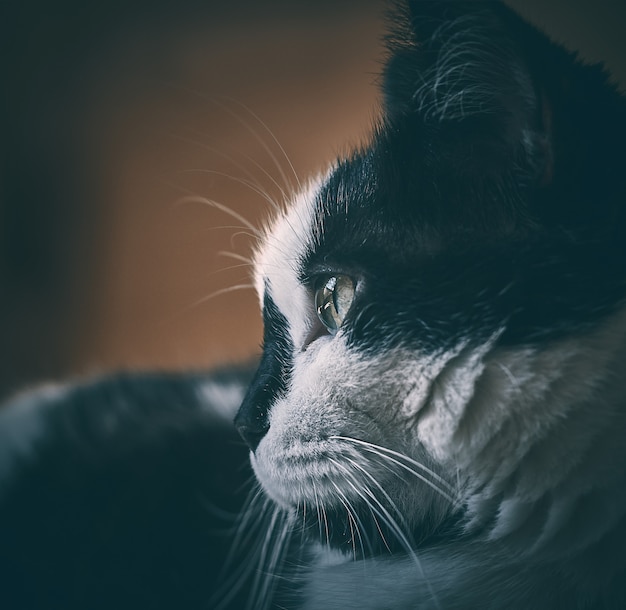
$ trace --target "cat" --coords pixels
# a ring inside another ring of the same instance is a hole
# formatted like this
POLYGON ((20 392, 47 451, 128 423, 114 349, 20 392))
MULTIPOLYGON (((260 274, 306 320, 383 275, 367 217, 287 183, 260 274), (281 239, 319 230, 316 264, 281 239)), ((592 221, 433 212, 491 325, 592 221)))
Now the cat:
POLYGON ((255 281, 264 312, 265 348, 262 363, 235 422, 250 447, 253 469, 264 490, 279 505, 296 512, 321 543, 353 559, 312 572, 305 586, 306 608, 527 608, 626 607, 623 550, 626 537, 626 390, 623 375, 626 352, 625 213, 626 107, 598 67, 584 67, 500 3, 414 0, 399 9, 388 42, 390 57, 383 74, 384 112, 368 146, 343 159, 275 222, 256 258, 255 281))
POLYGON ((382 81, 383 109, 370 141, 311 182, 270 225, 255 258, 254 278, 264 319, 263 355, 254 375, 248 366, 204 375, 126 376, 45 389, 14 398, 0 413, 0 595, 11 608, 226 608, 483 609, 626 608, 626 442, 626 386, 622 373, 626 355, 625 207, 626 104, 600 67, 584 65, 500 3, 488 0, 406 0, 393 8, 382 81), (234 424, 248 446, 238 445, 227 414, 242 400, 234 424), (224 507, 243 516, 236 531, 224 507))

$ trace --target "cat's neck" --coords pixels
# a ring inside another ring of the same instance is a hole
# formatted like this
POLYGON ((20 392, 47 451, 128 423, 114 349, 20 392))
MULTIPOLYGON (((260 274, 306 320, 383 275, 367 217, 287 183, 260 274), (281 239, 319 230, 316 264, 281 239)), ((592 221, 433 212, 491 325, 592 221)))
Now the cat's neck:
POLYGON ((489 539, 513 541, 529 553, 567 554, 576 553, 592 546, 613 530, 621 531, 626 508, 626 382, 624 375, 626 356, 626 309, 622 309, 593 330, 575 338, 559 341, 537 353, 537 348, 493 352, 487 361, 480 403, 469 405, 468 409, 489 403, 493 420, 488 436, 473 428, 471 418, 465 417, 456 433, 457 463, 464 463, 468 493, 468 530, 487 530, 489 539), (518 392, 505 401, 497 383, 508 377, 507 392, 518 392), (501 408, 493 408, 499 399, 501 408))

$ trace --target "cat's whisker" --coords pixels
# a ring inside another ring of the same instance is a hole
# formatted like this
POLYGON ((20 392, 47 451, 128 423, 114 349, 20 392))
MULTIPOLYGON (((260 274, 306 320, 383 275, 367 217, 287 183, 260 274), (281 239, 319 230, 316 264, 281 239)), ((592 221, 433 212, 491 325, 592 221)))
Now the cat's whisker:
POLYGON ((209 232, 225 230, 237 231, 236 235, 245 235, 252 239, 257 245, 260 241, 260 238, 256 235, 251 233, 247 228, 241 225, 213 225, 202 228, 202 231, 209 232))
POLYGON ((249 268, 251 264, 247 263, 241 263, 243 264, 231 265, 217 269, 206 274, 204 277, 207 278, 213 277, 219 274, 243 268, 249 268))
POLYGON ((330 534, 328 520, 326 510, 324 504, 320 504, 322 505, 320 506, 322 514, 327 547, 330 548, 330 534))
POLYGON ((455 499, 456 498, 443 490, 435 483, 430 480, 423 475, 389 455, 386 455, 372 448, 364 447, 365 450, 376 455, 382 459, 386 460, 395 464, 421 481, 440 495, 456 508, 459 506, 459 500, 455 499))
POLYGON ((213 199, 194 194, 191 194, 180 198, 175 202, 179 205, 190 203, 198 203, 212 207, 234 218, 238 221, 257 238, 262 238, 263 236, 261 232, 255 226, 239 213, 225 205, 213 199))
MULTIPOLYGON (((382 509, 382 506, 368 486, 361 481, 342 464, 339 461, 331 460, 337 467, 343 471, 344 475, 344 479, 361 499, 364 501, 370 510, 376 512, 381 519, 383 517, 378 510, 371 504, 371 499, 378 504, 382 509)), ((377 521, 375 520, 381 536, 385 545, 391 554, 391 550, 377 521)), ((393 521, 393 520, 389 514, 389 518, 393 521)))
MULTIPOLYGON (((423 567, 409 539, 400 526, 367 484, 357 481, 355 476, 347 470, 347 468, 335 460, 331 461, 344 472, 346 481, 359 496, 364 499, 370 510, 377 514, 385 522, 401 544, 424 578, 426 577, 423 567), (366 495, 376 506, 366 499, 366 495)), ((358 466, 359 471, 366 475, 369 479, 373 481, 394 510, 404 522, 404 518, 394 503, 379 483, 375 480, 373 476, 360 466, 358 466)), ((377 520, 372 514, 384 544, 391 554, 391 550, 385 538, 377 520)), ((435 593, 426 579, 427 585, 429 588, 434 601, 439 606, 435 593)))
POLYGON ((380 514, 372 504, 370 500, 371 496, 365 493, 367 486, 356 480, 353 474, 340 464, 333 460, 333 463, 345 473, 343 475, 346 482, 363 502, 370 512, 373 520, 385 547, 386 547, 390 554, 391 550, 388 544, 381 527, 377 520, 376 515, 382 518, 380 514))
MULTIPOLYGON (((363 492, 369 496, 376 506, 369 503, 370 510, 373 510, 386 524, 399 542, 404 548, 413 563, 423 578, 431 594, 433 601, 438 609, 440 606, 437 596, 424 570, 422 563, 416 553, 413 546, 401 528, 389 512, 372 491, 368 485, 362 485, 363 492)), ((390 554, 393 554, 380 528, 381 527, 374 516, 374 520, 382 538, 384 543, 390 554)))
POLYGON ((250 283, 245 283, 232 286, 217 290, 188 306, 185 310, 190 310, 195 308, 202 304, 207 302, 218 296, 236 291, 254 289, 254 285, 250 283))
POLYGON ((235 249, 235 245, 234 243, 236 239, 240 236, 245 236, 252 239, 258 244, 261 240, 255 235, 250 233, 243 228, 239 227, 234 227, 241 229, 231 234, 229 243, 231 248, 235 249))
MULTIPOLYGON (((258 178, 247 168, 243 164, 239 162, 231 155, 199 140, 188 138, 179 134, 171 134, 172 137, 184 142, 200 147, 226 160, 230 163, 238 170, 245 174, 253 184, 261 190, 266 191, 258 178)), ((279 191, 283 201, 287 200, 288 196, 286 191, 272 175, 259 163, 250 155, 243 153, 238 153, 243 157, 260 171, 279 191)), ((281 211, 280 207, 271 197, 269 202, 276 211, 281 211)), ((200 132, 194 131, 196 136, 205 136, 200 132)))
MULTIPOLYGON (((360 439, 338 435, 332 435, 328 439, 347 441, 363 447, 365 449, 369 449, 372 453, 376 453, 381 457, 392 461, 403 468, 407 470, 428 484, 433 485, 433 482, 425 478, 398 460, 402 460, 426 473, 443 486, 451 494, 456 494, 455 488, 439 475, 429 468, 406 455, 383 446, 379 445, 360 439), (393 460, 391 456, 398 459, 393 460)), ((453 498, 448 496, 447 499, 454 503, 453 498)), ((441 491, 437 487, 437 491, 441 491)))
POLYGON ((255 544, 257 551, 260 547, 257 528, 250 526, 253 519, 259 523, 263 523, 263 516, 267 514, 271 506, 271 502, 262 492, 261 488, 257 485, 249 494, 239 519, 239 523, 228 554, 222 568, 222 574, 228 574, 228 577, 219 579, 221 583, 218 589, 214 592, 209 601, 209 605, 217 610, 221 610, 227 608, 232 600, 246 583, 247 579, 255 569, 255 562, 239 562, 234 569, 230 569, 235 565, 235 558, 240 549, 249 548, 251 540, 253 550, 246 555, 254 556, 255 544), (262 506, 257 510, 256 506, 262 500, 262 506))
POLYGON ((365 545, 370 551, 373 547, 372 543, 369 538, 363 523, 357 512, 352 504, 345 496, 346 495, 342 493, 347 505, 351 510, 353 515, 355 528, 359 540, 359 544, 361 551, 361 556, 364 557, 365 555, 365 545))
MULTIPOLYGON (((398 540, 410 554, 412 546, 400 526, 382 503, 376 496, 369 486, 361 481, 359 481, 364 493, 378 506, 377 512, 381 518, 384 516, 385 522, 395 534, 398 540)), ((398 514, 400 518, 404 521, 401 513, 379 483, 375 481, 374 477, 365 470, 359 467, 359 471, 367 476, 367 478, 375 482, 377 487, 385 497, 394 511, 398 514)), ((353 482, 357 481, 356 477, 348 471, 346 467, 338 462, 334 461, 334 463, 352 477, 353 482)), ((385 540, 384 542, 391 554, 391 551, 385 540)))
POLYGON ((367 506, 371 513, 372 518, 377 529, 379 535, 387 551, 391 555, 392 553, 391 548, 383 532, 377 517, 383 518, 380 512, 369 502, 367 502, 367 506))
POLYGON ((390 555, 392 554, 391 548, 386 538, 378 519, 380 519, 391 528, 391 525, 378 508, 371 503, 373 499, 375 502, 375 497, 366 485, 361 484, 363 491, 361 497, 364 501, 370 513, 376 528, 385 548, 390 555))
POLYGON ((287 515, 281 514, 282 519, 281 523, 282 527, 279 534, 273 542, 273 550, 268 563, 265 569, 266 575, 262 588, 255 600, 255 609, 259 607, 268 607, 271 601, 273 591, 276 585, 276 578, 278 573, 280 573, 279 566, 282 556, 283 558, 288 541, 293 530, 292 525, 287 515))
POLYGON ((275 531, 278 525, 282 512, 280 508, 274 505, 271 519, 267 529, 260 553, 255 576, 251 590, 252 592, 249 598, 247 607, 251 610, 258 608, 259 604, 262 600, 261 593, 266 592, 268 587, 267 578, 271 576, 271 572, 267 572, 268 557, 275 540, 275 531))
MULTIPOLYGON (((307 501, 303 500, 299 500, 296 507, 296 514, 299 514, 302 510, 302 524, 307 524, 307 501)), ((304 548, 305 543, 306 531, 306 527, 300 527, 300 548, 304 548)))
MULTIPOLYGON (((279 190, 283 203, 289 200, 289 193, 285 189, 264 167, 249 155, 245 154, 246 159, 250 162, 265 175, 275 187, 279 190)), ((275 200, 272 206, 277 212, 282 212, 282 208, 275 200)))
MULTIPOLYGON (((399 460, 403 460, 425 472, 427 474, 431 476, 439 483, 451 493, 455 493, 455 489, 443 478, 426 466, 404 454, 393 450, 386 447, 355 438, 345 436, 333 435, 328 438, 330 439, 348 441, 360 446, 383 459, 391 462, 410 472, 412 474, 427 483, 433 484, 433 482, 423 478, 423 475, 411 469, 399 460), (398 458, 397 460, 392 458, 398 458)), ((438 487, 436 491, 442 491, 438 487)), ((390 472, 395 472, 392 468, 390 472)))
MULTIPOLYGON (((291 187, 291 182, 288 177, 277 157, 270 147, 267 142, 253 126, 239 114, 225 104, 212 97, 206 97, 209 101, 231 116, 250 133, 261 146, 274 165, 286 187, 291 187)), ((300 182, 293 166, 282 146, 276 137, 266 124, 250 109, 240 102, 231 98, 222 98, 235 104, 245 111, 257 121, 273 140, 286 160, 295 178, 299 186, 300 182)))
MULTIPOLYGON (((274 133, 260 117, 246 105, 240 101, 232 98, 224 98, 236 104, 245 111, 259 123, 272 139, 281 152, 291 171, 296 182, 298 189, 302 188, 301 182, 290 158, 274 133)), ((289 186, 290 182, 280 164, 265 142, 247 122, 243 120, 243 124, 249 127, 254 135, 258 138, 260 142, 264 147, 274 162, 281 175, 286 185, 289 186)), ((236 119, 238 117, 234 115, 236 119)))
POLYGON ((357 462, 347 457, 345 459, 351 464, 368 479, 371 481, 380 492, 393 510, 398 516, 401 522, 402 527, 408 529, 408 524, 407 524, 404 516, 395 503, 376 478, 357 462))
POLYGON ((252 266, 255 262, 250 258, 237 253, 223 250, 217 252, 217 255, 225 257, 234 259, 240 261, 246 265, 252 266))
POLYGON ((236 547, 240 542, 240 537, 244 535, 250 523, 255 517, 257 504, 261 503, 262 505, 259 511, 260 513, 267 512, 272 505, 270 500, 267 497, 258 483, 256 486, 250 493, 240 517, 240 522, 238 527, 239 531, 233 542, 233 547, 236 547))
POLYGON ((328 522, 326 512, 323 504, 319 500, 317 489, 315 485, 313 486, 315 501, 317 509, 318 517, 318 521, 320 528, 320 539, 324 533, 326 541, 328 547, 330 547, 330 535, 328 522), (324 529, 322 533, 322 523, 324 527, 324 529))
POLYGON ((240 230, 233 235, 245 235, 250 238, 258 245, 264 240, 264 232, 240 214, 231 208, 213 199, 202 196, 180 185, 164 180, 163 184, 179 191, 183 191, 188 194, 179 198, 172 205, 179 206, 191 203, 199 203, 219 210, 231 217, 240 221, 241 225, 214 225, 204 228, 205 231, 211 231, 228 229, 233 230, 240 230))
MULTIPOLYGON (((224 102, 229 102, 236 105, 254 119, 263 129, 267 133, 278 148, 288 164, 297 184, 301 185, 298 176, 286 152, 271 129, 261 120, 259 116, 243 103, 233 98, 223 96, 219 99, 196 89, 177 86, 177 88, 193 94, 200 99, 207 101, 216 106, 232 117, 252 135, 256 141, 257 140, 276 168, 285 186, 289 187, 291 183, 277 157, 271 149, 266 141, 253 126, 224 102)), ((199 141, 198 145, 203 145, 199 141)))
POLYGON ((314 482, 312 482, 313 494, 314 496, 315 508, 317 515, 317 521, 319 532, 319 537, 321 540, 323 536, 322 525, 322 521, 320 508, 320 504, 317 492, 317 488, 314 482))
POLYGON ((331 480, 331 484, 335 489, 339 500, 346 510, 351 534, 351 539, 353 550, 353 556, 355 560, 357 559, 356 546, 356 537, 358 534, 362 556, 364 556, 364 550, 363 543, 357 522, 358 517, 351 504, 341 489, 335 482, 331 480))
POLYGON ((353 517, 352 512, 344 498, 344 495, 336 484, 332 482, 334 488, 337 493, 339 501, 342 505, 346 511, 348 517, 348 521, 350 530, 350 539, 353 551, 353 558, 356 562, 357 559, 356 546, 356 537, 355 530, 358 531, 356 524, 353 517))
POLYGON ((197 174, 214 175, 219 176, 246 187, 258 195, 277 211, 281 212, 281 209, 272 197, 266 191, 249 180, 230 175, 224 172, 202 168, 188 168, 190 169, 180 170, 179 173, 197 174))
POLYGON ((235 240, 239 238, 240 236, 244 236, 248 238, 251 238, 256 245, 260 244, 260 239, 255 235, 251 234, 244 228, 239 228, 240 230, 233 232, 230 236, 229 245, 231 249, 235 250, 236 248, 235 244, 235 240))
MULTIPOLYGON (((361 549, 362 555, 365 556, 364 541, 369 551, 373 549, 371 542, 367 536, 366 530, 358 514, 344 493, 334 481, 331 481, 341 499, 342 499, 348 507, 352 507, 352 512, 355 522, 356 531, 359 538, 359 542, 361 549), (363 536, 365 536, 365 541, 363 540, 363 536)), ((330 460, 338 466, 333 459, 330 460)), ((342 476, 346 476, 344 471, 342 476)), ((366 505, 367 501, 365 501, 366 505)), ((350 510, 348 510, 349 514, 350 510)))
MULTIPOLYGON (((237 550, 241 546, 243 537, 250 537, 250 530, 248 526, 254 512, 253 508, 260 499, 264 499, 261 489, 257 485, 257 488, 250 491, 247 498, 243 509, 240 513, 235 524, 235 531, 229 552, 225 560, 225 566, 230 565, 237 550)), ((268 503, 265 500, 263 509, 264 511, 268 503)))

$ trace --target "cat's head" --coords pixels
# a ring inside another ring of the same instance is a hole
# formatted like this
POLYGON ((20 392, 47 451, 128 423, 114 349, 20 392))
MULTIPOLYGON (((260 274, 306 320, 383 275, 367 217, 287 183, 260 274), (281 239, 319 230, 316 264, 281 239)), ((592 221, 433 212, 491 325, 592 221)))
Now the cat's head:
POLYGON ((585 406, 614 373, 613 362, 623 341, 625 325, 619 310, 624 297, 624 181, 618 178, 624 166, 625 113, 622 100, 606 83, 601 69, 584 67, 499 3, 425 0, 398 7, 388 39, 389 57, 384 73, 384 111, 368 146, 341 160, 296 198, 289 209, 273 222, 256 257, 256 282, 265 321, 264 351, 258 373, 235 421, 251 448, 252 465, 263 488, 278 503, 320 523, 319 534, 337 544, 358 545, 355 530, 371 532, 363 546, 408 545, 402 536, 430 536, 450 515, 463 514, 466 529, 488 525, 492 535, 506 535, 520 526, 505 507, 540 502, 571 475, 587 446, 576 433, 555 444, 556 427, 591 428, 598 417, 585 406))

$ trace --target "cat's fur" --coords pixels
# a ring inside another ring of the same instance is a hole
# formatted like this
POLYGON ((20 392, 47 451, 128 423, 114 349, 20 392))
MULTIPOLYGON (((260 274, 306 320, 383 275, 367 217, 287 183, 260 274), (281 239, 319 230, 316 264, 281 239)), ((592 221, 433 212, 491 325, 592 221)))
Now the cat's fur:
POLYGON ((271 224, 256 257, 255 278, 265 321, 264 354, 235 422, 248 444, 253 471, 274 508, 248 506, 226 577, 210 565, 224 559, 207 510, 207 530, 193 507, 198 495, 212 505, 231 497, 244 452, 218 467, 230 485, 201 478, 211 472, 210 450, 226 450, 214 411, 230 401, 223 377, 110 381, 68 390, 42 401, 29 396, 10 404, 0 424, 7 450, 0 449, 0 528, 5 586, 24 608, 133 607, 240 607, 247 596, 250 607, 355 608, 626 608, 626 386, 623 375, 626 352, 626 178, 626 105, 598 66, 584 66, 499 3, 487 1, 421 0, 400 5, 394 12, 383 82, 384 108, 369 145, 341 160, 314 182, 271 224), (328 332, 315 311, 321 283, 334 276, 350 277, 354 296, 337 332, 328 332), (71 572, 66 579, 49 558, 58 549, 71 572), (148 459, 171 474, 150 481, 148 459), (60 502, 56 488, 74 503, 60 502))
POLYGON ((626 386, 622 380, 626 353, 624 180, 626 108, 597 67, 583 67, 498 3, 415 1, 402 9, 389 39, 390 59, 384 73, 385 113, 368 146, 342 161, 275 223, 257 257, 256 284, 265 309, 266 356, 237 421, 251 440, 253 468, 265 491, 280 504, 320 521, 321 541, 363 560, 317 572, 307 587, 311 607, 384 607, 393 598, 393 607, 552 607, 625 606, 621 549, 626 541, 626 386), (336 336, 310 330, 318 323, 313 303, 316 277, 340 273, 359 282, 352 306, 336 336), (279 380, 268 393, 268 370, 279 380))

